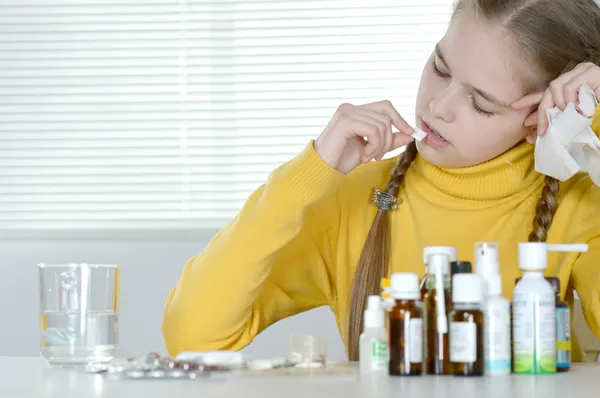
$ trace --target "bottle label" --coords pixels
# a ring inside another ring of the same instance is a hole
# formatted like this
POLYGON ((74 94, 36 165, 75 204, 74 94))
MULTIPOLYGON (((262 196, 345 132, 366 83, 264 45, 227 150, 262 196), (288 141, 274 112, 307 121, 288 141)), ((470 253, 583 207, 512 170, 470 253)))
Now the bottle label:
POLYGON ((423 362, 423 323, 422 319, 418 318, 410 318, 409 335, 409 339, 408 343, 410 352, 409 353, 409 359, 411 363, 419 363, 423 362))
POLYGON ((508 302, 499 301, 493 302, 486 303, 484 314, 484 348, 485 368, 487 372, 510 372, 511 363, 510 342, 510 311, 508 302))
POLYGON ((570 367, 571 363, 571 350, 570 327, 570 315, 568 307, 558 307, 556 310, 556 340, 557 360, 556 367, 570 367))
MULTIPOLYGON (((423 316, 423 331, 424 335, 423 338, 426 339, 427 334, 429 330, 430 324, 429 326, 428 321, 427 306, 424 307, 423 316)), ((429 349, 427 340, 425 340, 423 344, 423 358, 426 362, 427 361, 429 357, 429 353, 428 351, 429 349)))
POLYGON ((389 354, 387 341, 383 341, 374 339, 371 345, 371 361, 373 370, 379 370, 386 369, 388 365, 389 358, 389 354))
POLYGON ((472 363, 476 362, 477 356, 477 335, 476 324, 471 322, 452 322, 450 326, 450 361, 460 363, 472 363))
POLYGON ((538 299, 519 292, 513 296, 513 327, 514 373, 543 374, 556 372, 556 327, 555 298, 553 293, 544 294, 538 299))

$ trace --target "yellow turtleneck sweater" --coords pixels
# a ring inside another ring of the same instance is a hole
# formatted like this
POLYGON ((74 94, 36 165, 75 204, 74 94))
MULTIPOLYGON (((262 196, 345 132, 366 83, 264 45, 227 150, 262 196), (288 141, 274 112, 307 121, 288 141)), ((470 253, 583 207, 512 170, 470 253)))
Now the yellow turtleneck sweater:
MULTIPOLYGON (((397 158, 362 165, 346 176, 331 168, 316 154, 312 141, 298 156, 272 172, 267 182, 252 194, 236 218, 216 235, 200 255, 189 260, 178 283, 168 297, 164 312, 163 333, 168 351, 171 355, 190 350, 240 349, 248 345, 257 334, 278 320, 319 306, 328 305, 334 311, 341 337, 346 341, 347 313, 353 275, 367 234, 377 210, 371 201, 374 187, 385 188, 397 158)), ((472 167, 456 169, 446 169, 433 166, 418 156, 409 169, 400 196, 403 202, 391 216, 391 251, 390 272, 406 271, 423 275, 422 252, 424 245, 450 245, 457 247, 459 259, 473 261, 475 241, 494 241, 499 243, 504 297, 511 298, 515 280, 520 274, 517 255, 518 243, 527 241, 544 178, 533 169, 533 145, 524 143, 492 160, 472 167)), ((596 335, 600 338, 600 191, 587 176, 577 175, 561 185, 558 210, 548 234, 548 241, 555 243, 589 243, 589 252, 582 254, 550 253, 547 274, 560 277, 563 297, 572 304, 574 289, 579 293, 587 322, 596 335)), ((600 131, 600 119, 595 117, 593 127, 596 132, 600 131)), ((580 358, 575 348, 573 358, 580 358)))

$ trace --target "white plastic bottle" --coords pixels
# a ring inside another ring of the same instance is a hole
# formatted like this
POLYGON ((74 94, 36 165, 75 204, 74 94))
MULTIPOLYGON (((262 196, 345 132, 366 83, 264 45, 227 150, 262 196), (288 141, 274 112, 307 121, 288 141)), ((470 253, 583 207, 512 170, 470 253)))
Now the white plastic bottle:
POLYGON ((486 286, 485 299, 483 307, 484 317, 484 359, 485 373, 489 375, 505 375, 511 373, 511 348, 510 341, 511 337, 510 326, 510 302, 505 298, 501 296, 501 277, 497 274, 488 274, 486 280, 486 286))
POLYGON ((524 272, 522 277, 515 287, 513 294, 512 314, 513 330, 513 349, 514 373, 525 374, 547 374, 556 372, 556 326, 555 295, 552 286, 544 277, 543 273, 547 266, 547 251, 558 251, 581 252, 587 251, 587 245, 583 244, 569 245, 552 245, 540 242, 519 243, 519 267, 524 272))
POLYGON ((376 374, 387 375, 389 360, 388 337, 384 324, 384 312, 381 303, 381 298, 378 296, 369 296, 367 308, 364 313, 364 325, 363 332, 359 339, 359 351, 360 373, 364 375, 369 375, 376 374))

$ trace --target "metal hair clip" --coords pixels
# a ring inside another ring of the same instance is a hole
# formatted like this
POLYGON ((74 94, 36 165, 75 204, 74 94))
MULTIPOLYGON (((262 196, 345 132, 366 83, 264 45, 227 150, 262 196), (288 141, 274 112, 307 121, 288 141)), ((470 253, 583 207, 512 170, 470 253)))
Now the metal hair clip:
POLYGON ((373 198, 372 203, 376 204, 378 209, 386 211, 393 210, 398 210, 399 201, 392 195, 386 191, 382 191, 378 188, 376 188, 373 194, 373 198))

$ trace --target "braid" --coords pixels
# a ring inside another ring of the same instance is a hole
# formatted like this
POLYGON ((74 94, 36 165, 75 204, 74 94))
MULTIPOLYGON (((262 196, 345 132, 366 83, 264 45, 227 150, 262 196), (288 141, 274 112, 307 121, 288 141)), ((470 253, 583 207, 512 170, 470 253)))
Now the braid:
POLYGON ((400 188, 404 180, 406 172, 412 163, 415 159, 417 154, 417 148, 414 141, 408 144, 403 155, 399 160, 398 164, 394 169, 392 173, 391 178, 388 184, 388 192, 392 194, 395 198, 397 196, 400 188))
MULTIPOLYGON (((369 295, 379 295, 380 282, 387 274, 390 236, 389 227, 389 211, 378 210, 365 241, 358 263, 354 277, 350 299, 348 322, 348 356, 350 361, 357 361, 359 356, 358 349, 358 342, 362 329, 364 308, 369 295)), ((405 149, 393 171, 386 191, 396 197, 404 180, 405 174, 417 155, 416 145, 413 140, 405 149)))
POLYGON ((545 185, 541 192, 541 196, 536 206, 536 213, 533 222, 533 228, 528 239, 531 242, 545 242, 547 239, 547 234, 557 208, 557 203, 556 196, 559 190, 559 182, 554 178, 547 176, 545 178, 545 185))

